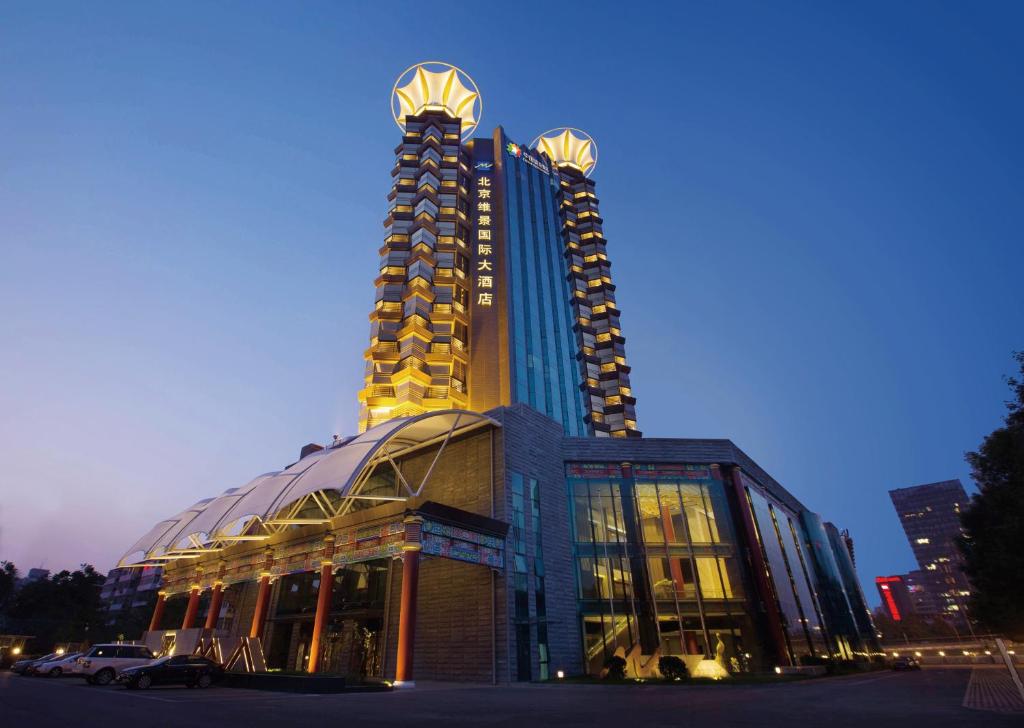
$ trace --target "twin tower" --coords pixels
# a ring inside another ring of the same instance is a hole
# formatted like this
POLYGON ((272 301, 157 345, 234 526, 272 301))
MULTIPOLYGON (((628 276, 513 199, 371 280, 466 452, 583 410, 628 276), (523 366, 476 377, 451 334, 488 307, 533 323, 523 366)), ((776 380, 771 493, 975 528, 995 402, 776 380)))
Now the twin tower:
POLYGON ((562 424, 567 436, 639 437, 624 345, 594 182, 590 177, 597 162, 597 148, 590 136, 574 128, 559 128, 538 136, 529 146, 514 143, 499 126, 490 137, 474 136, 483 106, 478 88, 465 72, 447 63, 427 62, 410 67, 398 79, 392 91, 392 113, 404 136, 396 153, 374 308, 370 315, 371 339, 366 354, 365 386, 360 392, 360 431, 393 418, 446 409, 484 410, 523 402, 562 424))

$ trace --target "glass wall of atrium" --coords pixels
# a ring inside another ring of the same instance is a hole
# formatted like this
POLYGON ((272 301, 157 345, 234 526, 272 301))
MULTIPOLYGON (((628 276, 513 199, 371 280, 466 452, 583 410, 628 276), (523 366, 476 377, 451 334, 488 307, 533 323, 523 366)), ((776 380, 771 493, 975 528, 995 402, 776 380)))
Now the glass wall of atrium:
POLYGON ((660 646, 660 654, 681 656, 691 669, 704 658, 715 659, 732 672, 748 670, 761 653, 746 606, 746 585, 724 486, 706 467, 687 468, 683 477, 669 477, 655 469, 637 466, 635 480, 618 477, 570 477, 581 620, 587 671, 597 673, 612 654, 626 655, 639 645, 646 656, 660 646), (653 645, 645 645, 645 629, 652 633, 653 645))
POLYGON ((824 625, 814 587, 812 564, 803 545, 797 520, 784 507, 770 501, 757 489, 748 485, 746 491, 749 505, 753 513, 761 549, 770 574, 773 589, 784 628, 790 658, 795 664, 809 656, 827 656, 830 652, 824 625))

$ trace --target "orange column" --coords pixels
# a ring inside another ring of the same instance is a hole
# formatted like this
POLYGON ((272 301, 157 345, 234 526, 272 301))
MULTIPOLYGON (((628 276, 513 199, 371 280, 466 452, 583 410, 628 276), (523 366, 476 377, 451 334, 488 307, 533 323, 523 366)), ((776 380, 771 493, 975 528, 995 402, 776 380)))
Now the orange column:
POLYGON ((149 627, 149 631, 154 631, 158 629, 164 613, 166 592, 160 591, 158 595, 149 627))
POLYGON ((263 570, 260 574, 258 594, 249 635, 249 639, 262 638, 269 603, 271 570, 273 566, 273 550, 269 547, 264 550, 264 561, 263 570))
POLYGON ((309 659, 306 670, 310 673, 315 673, 319 667, 320 655, 320 644, 323 628, 328 615, 333 587, 333 566, 331 560, 333 556, 333 536, 326 536, 324 551, 321 569, 317 608, 314 620, 313 631, 309 651, 309 659))
POLYGON ((421 539, 422 518, 412 517, 406 519, 406 542, 403 546, 403 569, 395 682, 395 686, 414 686, 413 666, 418 585, 418 567, 420 552, 422 548, 421 539))
POLYGON ((211 600, 204 627, 205 629, 210 630, 215 628, 220 614, 223 595, 223 586, 221 582, 217 582, 213 588, 211 600))
POLYGON ((198 610, 199 604, 200 589, 199 585, 193 585, 191 589, 189 599, 181 629, 188 629, 193 627, 198 610))
POLYGON ((270 580, 270 574, 265 573, 260 576, 259 587, 255 609, 249 634, 249 638, 262 638, 264 623, 269 600, 270 592, 269 586, 270 580))

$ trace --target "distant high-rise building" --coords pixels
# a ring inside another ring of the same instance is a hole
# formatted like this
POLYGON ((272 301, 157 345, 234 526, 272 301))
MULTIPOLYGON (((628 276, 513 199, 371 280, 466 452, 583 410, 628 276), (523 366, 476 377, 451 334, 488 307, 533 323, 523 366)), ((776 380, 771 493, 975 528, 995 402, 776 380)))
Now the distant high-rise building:
POLYGON ((18 579, 16 585, 18 589, 28 584, 38 581, 48 579, 50 575, 50 571, 47 569, 35 567, 36 568, 30 568, 26 576, 18 579))
POLYGON ((162 583, 162 567, 146 567, 133 569, 116 568, 109 571, 100 593, 100 598, 107 606, 109 624, 115 623, 133 609, 150 606, 162 583))
POLYGON ((480 95, 469 75, 444 64, 419 64, 402 75, 394 87, 394 117, 404 135, 396 153, 374 309, 371 313, 371 342, 366 354, 365 386, 360 393, 360 426, 363 430, 394 418, 454 408, 481 411, 522 402, 560 423, 568 436, 639 436, 622 334, 592 172, 596 164, 597 146, 586 133, 563 127, 539 135, 530 147, 511 140, 499 126, 490 136, 471 138, 479 120, 480 95))
POLYGON ((923 617, 933 617, 939 614, 939 610, 933 597, 927 586, 928 581, 927 572, 919 569, 910 571, 904 577, 908 592, 913 608, 914 613, 923 617))
POLYGON ((897 575, 876 577, 875 582, 884 608, 889 617, 896 622, 902 621, 908 616, 914 613, 914 605, 907 584, 905 576, 897 575))
POLYGON ((959 518, 961 509, 968 503, 968 497, 959 479, 891 490, 890 496, 920 568, 919 576, 913 580, 928 595, 920 597, 924 607, 929 602, 935 613, 949 617, 959 622, 965 622, 970 586, 963 569, 963 561, 954 541, 964 533, 959 518))

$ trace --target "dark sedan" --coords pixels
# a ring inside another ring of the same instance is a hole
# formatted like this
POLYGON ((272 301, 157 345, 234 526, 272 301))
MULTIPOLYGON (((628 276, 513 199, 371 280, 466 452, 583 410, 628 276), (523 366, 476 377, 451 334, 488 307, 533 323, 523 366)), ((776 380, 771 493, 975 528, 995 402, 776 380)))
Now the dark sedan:
POLYGON ((914 657, 902 657, 895 659, 892 663, 892 669, 898 671, 905 671, 920 670, 921 668, 920 664, 914 657))
POLYGON ((11 671, 21 675, 29 674, 29 668, 36 665, 58 657, 57 653, 55 652, 39 657, 24 659, 14 663, 11 667, 11 671))
POLYGON ((204 657, 192 655, 178 655, 161 658, 148 664, 124 669, 116 679, 130 689, 147 689, 153 685, 164 684, 182 684, 188 687, 206 688, 223 678, 224 670, 221 665, 204 657))

